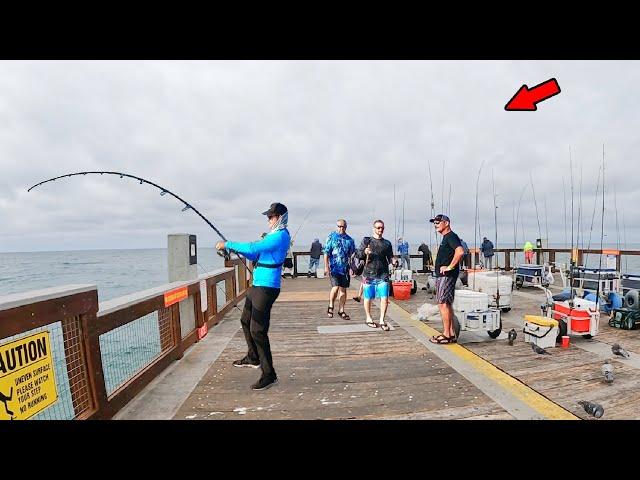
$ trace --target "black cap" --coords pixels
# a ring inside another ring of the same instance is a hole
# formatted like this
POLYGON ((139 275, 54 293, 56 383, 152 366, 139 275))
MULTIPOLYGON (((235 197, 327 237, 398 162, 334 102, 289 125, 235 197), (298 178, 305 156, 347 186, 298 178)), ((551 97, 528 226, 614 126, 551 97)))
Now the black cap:
POLYGON ((271 216, 275 215, 280 216, 287 212, 288 211, 286 206, 280 203, 272 203, 269 209, 261 214, 271 216))
POLYGON ((435 221, 446 221, 450 222, 450 220, 448 216, 443 214, 438 214, 433 218, 428 221, 432 223, 435 221))

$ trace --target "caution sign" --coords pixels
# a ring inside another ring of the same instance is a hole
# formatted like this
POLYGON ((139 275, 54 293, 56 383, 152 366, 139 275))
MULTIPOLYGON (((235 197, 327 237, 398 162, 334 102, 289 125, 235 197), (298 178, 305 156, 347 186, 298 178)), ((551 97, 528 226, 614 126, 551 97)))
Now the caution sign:
POLYGON ((44 331, 4 345, 0 345, 0 420, 20 420, 27 419, 54 403, 57 399, 57 392, 54 374, 54 370, 49 331, 44 331))
POLYGON ((188 289, 185 285, 185 287, 181 287, 164 293, 164 302, 166 308, 185 299, 188 297, 188 289))

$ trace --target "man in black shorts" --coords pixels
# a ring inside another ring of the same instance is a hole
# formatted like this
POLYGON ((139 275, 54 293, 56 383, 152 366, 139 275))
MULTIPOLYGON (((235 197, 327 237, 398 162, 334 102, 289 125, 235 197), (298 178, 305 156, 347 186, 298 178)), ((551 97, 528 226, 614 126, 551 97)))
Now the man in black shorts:
POLYGON ((437 344, 455 343, 456 339, 453 318, 454 314, 452 305, 455 293, 455 285, 459 272, 459 263, 464 255, 464 251, 459 238, 451 229, 449 216, 440 214, 430 220, 437 232, 443 235, 442 242, 438 250, 434 270, 436 277, 436 296, 443 323, 443 333, 432 337, 430 341, 437 344))
POLYGON ((350 316, 344 311, 347 294, 346 291, 350 284, 349 265, 349 260, 351 256, 355 251, 355 241, 346 233, 347 223, 345 219, 339 219, 336 223, 336 231, 330 233, 325 243, 324 253, 325 265, 325 270, 330 278, 332 288, 330 292, 329 301, 327 312, 328 317, 332 318, 334 314, 334 304, 337 295, 339 306, 337 314, 345 320, 350 320, 350 316))

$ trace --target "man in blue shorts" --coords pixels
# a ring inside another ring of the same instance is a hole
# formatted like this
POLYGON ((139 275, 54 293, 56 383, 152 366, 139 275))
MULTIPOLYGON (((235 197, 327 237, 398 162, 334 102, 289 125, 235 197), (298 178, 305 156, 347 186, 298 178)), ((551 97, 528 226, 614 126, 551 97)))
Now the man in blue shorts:
POLYGON ((355 241, 346 233, 347 223, 343 218, 336 221, 336 231, 330 233, 325 243, 324 254, 325 270, 329 275, 332 288, 330 292, 329 305, 327 309, 327 313, 328 317, 332 318, 334 313, 334 305, 337 295, 339 304, 338 315, 345 320, 351 320, 344 310, 347 296, 346 289, 350 286, 349 260, 352 254, 355 250, 355 241))
POLYGON ((429 220, 434 226, 437 232, 444 236, 438 250, 434 270, 436 277, 436 296, 443 323, 443 333, 429 338, 432 343, 441 344, 456 343, 456 338, 453 320, 454 313, 452 305, 455 293, 455 285, 459 272, 459 264, 465 253, 459 237, 451 230, 449 217, 444 214, 440 214, 429 220))
POLYGON ((398 263, 393 254, 393 248, 390 242, 382 237, 384 230, 384 221, 376 220, 373 225, 373 237, 365 237, 356 253, 357 257, 366 261, 362 276, 363 284, 364 307, 366 315, 366 324, 373 328, 379 327, 385 331, 389 331, 391 327, 384 321, 389 302, 389 265, 398 263), (371 302, 373 298, 380 298, 380 317, 379 324, 374 322, 371 316, 371 302))

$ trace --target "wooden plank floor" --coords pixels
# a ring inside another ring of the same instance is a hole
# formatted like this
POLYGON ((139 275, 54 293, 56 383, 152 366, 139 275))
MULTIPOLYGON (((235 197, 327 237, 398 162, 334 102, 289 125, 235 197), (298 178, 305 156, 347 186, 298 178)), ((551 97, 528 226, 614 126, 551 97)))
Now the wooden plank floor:
MULTIPOLYGON (((618 342, 638 358, 640 352, 640 330, 629 331, 612 328, 608 324, 608 316, 602 314, 599 327, 599 334, 590 340, 573 341, 568 349, 558 348, 549 349, 551 356, 541 356, 533 353, 530 344, 523 342, 523 314, 540 314, 539 305, 545 301, 542 292, 535 288, 524 288, 513 293, 514 308, 508 313, 502 315, 504 332, 514 327, 519 334, 513 347, 509 347, 504 340, 477 341, 478 335, 461 334, 460 342, 470 350, 561 406, 583 419, 591 419, 576 401, 583 400, 598 402, 605 408, 605 419, 640 419, 640 372, 627 361, 610 354, 610 345, 618 342), (614 366, 615 380, 611 385, 604 383, 601 368, 605 358, 609 358, 614 366), (604 357, 590 352, 578 346, 585 343, 604 344, 609 354, 604 357), (532 300, 532 295, 540 300, 532 300)), ((416 313, 418 307, 426 301, 434 303, 425 292, 420 290, 410 300, 398 303, 410 313, 416 313)), ((434 322, 428 323, 441 330, 439 316, 434 322)))
MULTIPOLYGON (((448 365, 442 361, 400 327, 388 333, 377 329, 367 332, 332 334, 318 334, 317 326, 355 324, 364 323, 363 306, 350 299, 357 291, 350 291, 346 310, 353 319, 348 322, 338 317, 327 318, 326 312, 329 284, 327 279, 296 278, 284 280, 281 296, 272 309, 272 321, 269 334, 279 383, 266 391, 254 392, 248 387, 259 378, 260 369, 234 368, 231 362, 246 354, 246 345, 242 331, 238 332, 175 415, 176 419, 392 419, 400 418, 431 419, 451 418, 464 419, 509 419, 513 417, 448 365)), ((379 312, 374 307, 374 318, 379 312)))
MULTIPOLYGON (((233 368, 231 362, 247 353, 243 333, 239 331, 175 415, 176 419, 468 419, 513 419, 511 415, 400 327, 391 332, 380 331, 334 334, 318 334, 317 326, 356 324, 364 321, 363 306, 350 298, 356 294, 356 289, 349 290, 346 310, 352 317, 351 322, 325 316, 329 284, 327 279, 300 278, 284 280, 280 298, 273 307, 270 337, 279 384, 264 392, 253 392, 248 388, 259 376, 261 370, 233 368)), ((625 331, 608 327, 606 316, 602 316, 599 335, 591 340, 573 341, 568 349, 550 348, 551 356, 537 356, 523 340, 523 314, 539 314, 544 297, 540 289, 526 288, 513 293, 513 309, 502 316, 503 333, 514 327, 519 334, 514 346, 508 346, 504 339, 491 340, 486 334, 462 332, 458 343, 582 419, 590 418, 578 404, 579 400, 597 401, 605 407, 605 419, 640 419, 640 377, 636 366, 607 354, 597 354, 580 347, 585 344, 601 345, 604 352, 612 343, 619 342, 637 358, 640 351, 640 331, 625 331), (616 379, 613 385, 604 384, 600 368, 605 358, 612 358, 616 379)), ((435 303, 425 291, 419 291, 408 300, 395 302, 410 314, 416 314, 419 306, 426 302, 435 303)), ((441 331, 439 317, 427 324, 441 331)), ((379 311, 374 307, 374 319, 379 311)))

